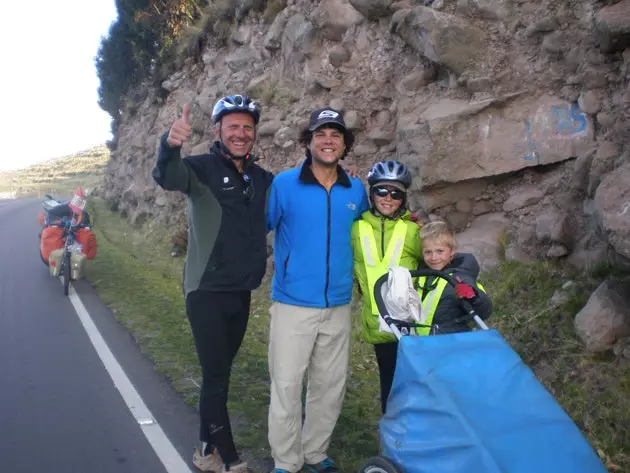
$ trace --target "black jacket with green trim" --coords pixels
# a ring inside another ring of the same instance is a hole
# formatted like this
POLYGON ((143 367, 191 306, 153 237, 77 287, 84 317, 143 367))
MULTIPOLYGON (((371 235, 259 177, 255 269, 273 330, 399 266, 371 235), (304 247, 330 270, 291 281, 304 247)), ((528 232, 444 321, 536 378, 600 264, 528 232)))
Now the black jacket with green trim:
POLYGON ((207 154, 180 158, 181 148, 171 148, 166 144, 167 132, 161 138, 156 165, 151 174, 159 186, 166 190, 184 192, 188 198, 188 245, 184 275, 184 294, 197 290, 222 291, 254 290, 259 286, 265 273, 267 256, 265 207, 268 191, 274 176, 251 160, 245 162, 244 172, 240 173, 232 161, 221 153, 219 142, 215 142, 207 154))

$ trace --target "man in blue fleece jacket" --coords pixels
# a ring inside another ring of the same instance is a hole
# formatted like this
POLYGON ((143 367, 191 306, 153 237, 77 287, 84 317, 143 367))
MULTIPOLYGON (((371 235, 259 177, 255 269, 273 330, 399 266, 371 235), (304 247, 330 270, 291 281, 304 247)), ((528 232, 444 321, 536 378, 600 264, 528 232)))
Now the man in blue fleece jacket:
POLYGON ((274 264, 269 351, 269 367, 271 379, 271 397, 269 413, 269 440, 275 464, 274 473, 296 473, 302 468, 311 473, 335 473, 337 469, 327 452, 331 436, 338 418, 345 392, 351 326, 350 309, 353 281, 353 259, 351 243, 351 226, 368 207, 367 195, 361 180, 349 177, 338 164, 352 147, 354 136, 346 126, 341 113, 328 107, 312 112, 308 127, 301 132, 300 141, 305 146, 306 158, 301 166, 281 173, 274 179, 269 196, 267 214, 268 230, 275 230, 274 264), (304 374, 309 370, 305 420, 302 428, 302 405, 301 398, 304 374))

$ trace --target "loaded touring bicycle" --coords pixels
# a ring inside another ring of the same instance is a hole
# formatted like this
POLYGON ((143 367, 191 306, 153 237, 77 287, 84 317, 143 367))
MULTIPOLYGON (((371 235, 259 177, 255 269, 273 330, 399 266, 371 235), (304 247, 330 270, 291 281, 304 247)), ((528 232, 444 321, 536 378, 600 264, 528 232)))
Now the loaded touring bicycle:
POLYGON ((40 245, 40 255, 43 262, 47 265, 52 276, 62 276, 64 284, 64 294, 69 295, 70 280, 78 280, 84 277, 86 260, 96 257, 97 245, 95 235, 91 229, 90 217, 85 209, 86 201, 82 188, 78 188, 72 198, 66 202, 58 200, 46 195, 46 201, 42 204, 43 209, 39 216, 39 222, 43 230, 39 233, 40 245))

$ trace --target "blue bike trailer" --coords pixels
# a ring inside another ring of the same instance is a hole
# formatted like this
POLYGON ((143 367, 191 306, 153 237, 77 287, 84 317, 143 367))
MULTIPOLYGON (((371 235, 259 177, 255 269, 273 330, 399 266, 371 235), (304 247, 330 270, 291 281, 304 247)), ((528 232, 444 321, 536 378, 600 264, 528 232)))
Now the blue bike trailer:
MULTIPOLYGON (((405 336, 398 331, 399 342, 397 365, 385 415, 379 423, 383 457, 370 460, 361 471, 393 471, 382 465, 389 464, 406 473, 607 473, 606 468, 579 429, 518 355, 495 329, 488 329, 467 303, 464 308, 483 330, 432 336, 405 336)), ((381 287, 388 275, 384 275, 377 283, 378 289, 376 300, 381 314, 391 327, 395 322, 388 316, 381 295, 381 287)), ((413 277, 426 274, 428 270, 410 271, 413 277)), ((444 273, 431 271, 453 283, 452 278, 444 273)))
POLYGON ((380 432, 383 454, 401 466, 406 473, 606 473, 606 469, 575 424, 495 329, 426 337, 404 336, 399 342, 397 366, 385 416, 380 420, 380 432))

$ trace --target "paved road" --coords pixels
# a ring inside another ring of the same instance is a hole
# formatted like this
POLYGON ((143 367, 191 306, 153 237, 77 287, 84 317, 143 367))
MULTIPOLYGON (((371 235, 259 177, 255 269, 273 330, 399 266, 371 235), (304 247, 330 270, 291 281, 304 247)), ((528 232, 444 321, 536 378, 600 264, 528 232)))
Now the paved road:
POLYGON ((60 281, 49 276, 39 256, 37 215, 40 203, 33 201, 0 201, 0 471, 15 473, 115 473, 131 472, 136 473, 188 473, 192 450, 197 434, 197 418, 195 412, 182 401, 142 355, 128 333, 117 323, 86 282, 75 283, 74 289, 102 337, 157 423, 142 427, 137 419, 138 400, 132 400, 132 410, 116 386, 93 344, 69 297, 64 297, 60 281), (152 445, 165 441, 159 434, 160 427, 174 449, 161 460, 152 445))

